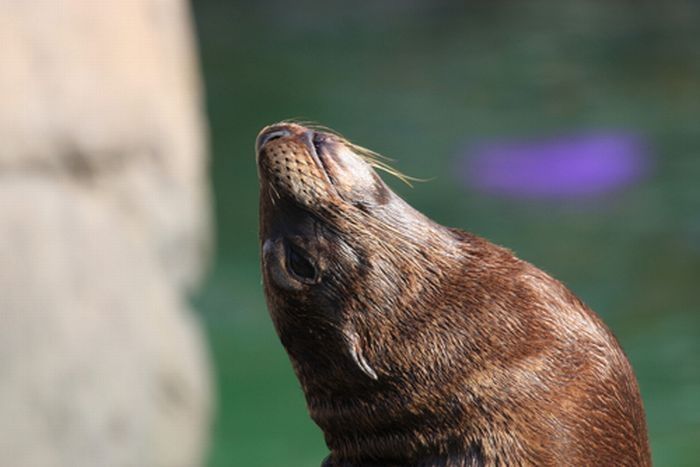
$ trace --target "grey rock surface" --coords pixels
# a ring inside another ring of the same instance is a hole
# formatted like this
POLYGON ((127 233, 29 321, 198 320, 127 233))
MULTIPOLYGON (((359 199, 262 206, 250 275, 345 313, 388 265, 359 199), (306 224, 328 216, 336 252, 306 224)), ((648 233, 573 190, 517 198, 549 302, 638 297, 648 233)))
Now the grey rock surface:
POLYGON ((0 4, 0 98, 0 168, 3 172, 40 172, 48 176, 98 184, 103 193, 112 195, 112 202, 121 208, 126 219, 135 224, 159 256, 175 283, 184 287, 193 286, 201 275, 209 239, 209 215, 206 176, 204 127, 201 110, 200 86, 187 5, 183 0, 130 0, 122 2, 83 0, 3 0, 0 4))
POLYGON ((0 174, 0 465, 18 467, 196 467, 204 462, 212 408, 209 367, 201 332, 187 305, 186 296, 202 278, 210 242, 209 190, 206 175, 206 138, 199 81, 187 3, 177 0, 131 0, 119 3, 85 0, 0 0, 0 174))

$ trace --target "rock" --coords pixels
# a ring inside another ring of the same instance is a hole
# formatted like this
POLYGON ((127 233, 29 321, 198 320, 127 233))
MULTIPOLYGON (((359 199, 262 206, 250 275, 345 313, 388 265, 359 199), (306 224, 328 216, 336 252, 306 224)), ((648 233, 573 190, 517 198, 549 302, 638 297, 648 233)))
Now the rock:
POLYGON ((183 1, 133 0, 126 2, 96 2, 89 0, 12 0, 0 4, 0 100, 0 329, 0 465, 18 467, 190 467, 202 465, 206 451, 212 404, 207 356, 199 328, 187 305, 186 294, 196 286, 205 268, 210 240, 209 191, 206 175, 205 125, 200 106, 200 89, 187 6, 183 1))
POLYGON ((112 195, 112 202, 120 206, 128 222, 135 224, 152 246, 178 286, 193 286, 201 275, 209 237, 208 191, 206 181, 205 146, 199 82, 186 2, 178 0, 132 0, 125 2, 98 2, 91 0, 15 0, 0 3, 0 50, 3 65, 0 71, 0 142, 0 170, 4 171, 40 172, 50 177, 65 176, 75 182, 100 184, 103 193, 112 195))

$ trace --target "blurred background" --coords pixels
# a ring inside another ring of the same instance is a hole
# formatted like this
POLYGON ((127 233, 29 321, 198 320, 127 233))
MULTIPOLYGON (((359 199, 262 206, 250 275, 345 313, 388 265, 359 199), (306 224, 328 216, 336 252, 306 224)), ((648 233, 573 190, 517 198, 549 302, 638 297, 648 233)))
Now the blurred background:
POLYGON ((395 166, 412 176, 431 179, 412 188, 385 177, 390 185, 414 206, 442 224, 464 228, 509 248, 563 281, 604 318, 619 338, 637 373, 646 408, 655 466, 700 465, 700 233, 700 5, 696 2, 610 1, 451 2, 431 0, 344 2, 266 0, 256 2, 197 0, 193 7, 205 84, 210 131, 218 249, 212 273, 194 302, 205 325, 214 362, 219 408, 209 466, 316 466, 327 453, 321 433, 307 415, 302 394, 267 314, 261 288, 257 239, 257 183, 253 149, 255 135, 263 125, 289 118, 312 120, 338 130, 353 141, 396 159, 395 166))

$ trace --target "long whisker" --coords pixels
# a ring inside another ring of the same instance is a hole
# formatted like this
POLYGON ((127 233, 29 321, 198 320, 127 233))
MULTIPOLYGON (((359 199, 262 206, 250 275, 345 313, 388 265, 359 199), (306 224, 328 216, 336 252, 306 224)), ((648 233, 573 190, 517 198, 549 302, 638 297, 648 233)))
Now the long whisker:
POLYGON ((274 184, 270 183, 269 182, 268 187, 271 188, 270 194, 270 198, 272 202, 273 206, 274 205, 276 204, 273 196, 272 195, 273 192, 277 197, 278 200, 281 200, 281 196, 278 191, 274 184))
POLYGON ((394 162, 394 160, 376 152, 345 140, 344 143, 356 154, 362 158, 366 162, 373 167, 397 178, 407 185, 411 187, 413 186, 411 182, 425 182, 429 179, 423 179, 407 175, 391 165, 390 162, 394 162))

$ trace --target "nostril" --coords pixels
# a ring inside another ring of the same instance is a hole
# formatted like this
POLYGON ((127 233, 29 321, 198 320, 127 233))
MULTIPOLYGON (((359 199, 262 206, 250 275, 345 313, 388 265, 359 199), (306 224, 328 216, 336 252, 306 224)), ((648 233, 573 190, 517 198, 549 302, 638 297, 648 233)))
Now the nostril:
POLYGON ((324 134, 320 132, 316 132, 312 130, 307 130, 303 135, 303 139, 305 143, 312 151, 318 157, 321 153, 323 145, 325 141, 324 134))
POLYGON ((315 137, 315 132, 312 130, 307 130, 300 135, 300 140, 313 152, 317 149, 314 143, 315 137))
POLYGON ((273 128, 259 135, 257 139, 256 146, 258 152, 266 144, 273 140, 284 137, 290 136, 291 132, 287 129, 273 128))
POLYGON ((312 139, 312 144, 318 156, 321 153, 322 147, 325 142, 325 136, 321 133, 314 133, 312 139))

